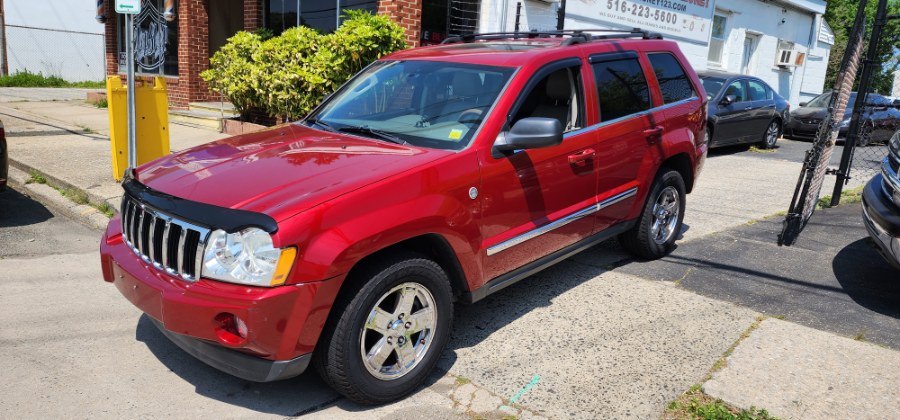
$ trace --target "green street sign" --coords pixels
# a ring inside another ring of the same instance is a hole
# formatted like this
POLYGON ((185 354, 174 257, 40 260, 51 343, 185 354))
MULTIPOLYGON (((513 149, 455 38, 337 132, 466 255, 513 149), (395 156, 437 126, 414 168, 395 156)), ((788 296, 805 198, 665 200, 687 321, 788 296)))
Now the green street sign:
POLYGON ((140 13, 141 9, 141 0, 115 0, 115 9, 116 13, 123 14, 136 14, 140 13))

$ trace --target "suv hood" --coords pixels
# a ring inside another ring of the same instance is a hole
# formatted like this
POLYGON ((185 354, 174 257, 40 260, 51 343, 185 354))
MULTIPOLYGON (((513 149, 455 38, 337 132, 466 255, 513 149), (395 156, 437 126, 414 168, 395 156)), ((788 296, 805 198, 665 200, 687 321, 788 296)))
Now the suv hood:
POLYGON ((435 160, 452 152, 394 144, 347 135, 325 132, 294 124, 290 124, 258 132, 234 137, 206 144, 165 157, 138 168, 137 179, 149 188, 181 198, 219 206, 265 213, 279 221, 319 204, 364 186, 435 160))

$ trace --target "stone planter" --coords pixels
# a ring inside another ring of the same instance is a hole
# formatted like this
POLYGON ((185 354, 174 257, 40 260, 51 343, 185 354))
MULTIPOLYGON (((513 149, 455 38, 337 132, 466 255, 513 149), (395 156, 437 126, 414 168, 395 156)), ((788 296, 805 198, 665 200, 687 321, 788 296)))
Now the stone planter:
POLYGON ((266 126, 243 121, 238 118, 226 118, 222 120, 222 133, 232 135, 238 135, 258 131, 267 128, 266 126))

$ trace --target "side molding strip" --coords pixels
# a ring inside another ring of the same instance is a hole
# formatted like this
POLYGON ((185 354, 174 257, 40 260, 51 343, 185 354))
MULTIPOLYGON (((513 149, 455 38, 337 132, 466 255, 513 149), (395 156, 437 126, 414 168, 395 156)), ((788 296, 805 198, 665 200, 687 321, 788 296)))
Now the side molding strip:
POLYGON ((561 227, 615 204, 634 196, 637 192, 637 186, 607 199, 599 203, 566 216, 556 221, 524 233, 520 235, 490 247, 486 251, 487 255, 491 256, 517 245, 561 227))

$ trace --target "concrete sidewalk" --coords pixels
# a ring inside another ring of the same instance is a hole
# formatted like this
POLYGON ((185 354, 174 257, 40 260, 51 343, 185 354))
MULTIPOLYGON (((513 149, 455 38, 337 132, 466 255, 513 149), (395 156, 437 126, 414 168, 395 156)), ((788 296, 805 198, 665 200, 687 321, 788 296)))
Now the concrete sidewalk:
MULTIPOLYGON (((628 256, 598 246, 476 304, 458 308, 452 340, 439 365, 471 386, 447 384, 445 380, 428 388, 426 401, 454 408, 456 414, 501 417, 503 404, 514 400, 523 418, 533 414, 555 418, 584 418, 659 417, 668 403, 698 383, 710 394, 744 408, 754 405, 786 418, 832 418, 848 406, 854 418, 877 418, 900 410, 900 352, 771 318, 760 321, 757 311, 725 301, 708 298, 667 282, 652 281, 615 269, 628 256), (737 342, 737 348, 710 380, 704 383, 715 364, 737 342)), ((11 179, 16 189, 53 198, 56 208, 65 207, 65 200, 45 185, 23 185, 31 171, 43 174, 51 185, 83 192, 91 202, 118 206, 122 188, 111 178, 107 112, 73 100, 40 101, 53 93, 35 92, 34 102, 12 101, 0 88, 0 118, 5 123, 12 165, 19 170, 11 179)), ((741 226, 786 209, 801 167, 799 163, 774 159, 762 159, 744 154, 710 157, 689 201, 681 247, 714 234, 741 226)), ((410 401, 371 410, 342 402, 304 411, 318 417, 379 417, 412 412, 410 401)), ((171 141, 173 152, 225 137, 217 132, 172 124, 171 141)), ((97 228, 97 210, 77 205, 66 213, 97 228)), ((15 98, 27 97, 29 93, 16 90, 15 98)), ((248 413, 266 412, 252 407, 248 413)))

